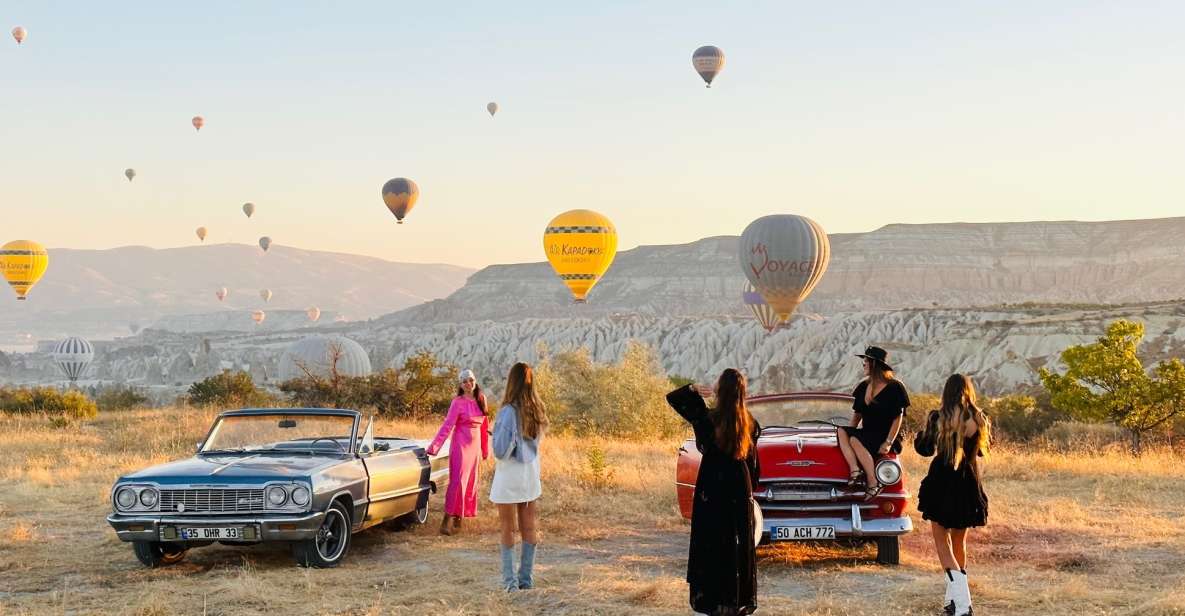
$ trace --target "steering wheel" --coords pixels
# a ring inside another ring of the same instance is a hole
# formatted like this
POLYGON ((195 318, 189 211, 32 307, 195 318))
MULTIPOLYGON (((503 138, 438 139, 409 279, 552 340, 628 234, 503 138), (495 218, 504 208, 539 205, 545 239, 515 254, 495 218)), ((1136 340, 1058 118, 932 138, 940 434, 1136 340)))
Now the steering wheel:
POLYGON ((340 451, 344 453, 346 451, 344 447, 336 439, 327 437, 319 437, 310 442, 310 449, 319 441, 328 441, 334 444, 338 449, 340 451))

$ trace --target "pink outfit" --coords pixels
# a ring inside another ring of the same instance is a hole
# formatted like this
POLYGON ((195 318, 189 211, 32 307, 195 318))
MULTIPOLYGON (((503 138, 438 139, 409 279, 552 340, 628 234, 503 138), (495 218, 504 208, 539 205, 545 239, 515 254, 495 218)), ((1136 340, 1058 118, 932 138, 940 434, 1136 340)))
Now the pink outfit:
POLYGON ((443 424, 427 450, 430 455, 436 455, 446 439, 452 436, 449 453, 450 474, 445 501, 445 514, 466 517, 475 517, 477 506, 477 482, 480 462, 489 457, 488 420, 475 401, 459 396, 453 400, 443 424))

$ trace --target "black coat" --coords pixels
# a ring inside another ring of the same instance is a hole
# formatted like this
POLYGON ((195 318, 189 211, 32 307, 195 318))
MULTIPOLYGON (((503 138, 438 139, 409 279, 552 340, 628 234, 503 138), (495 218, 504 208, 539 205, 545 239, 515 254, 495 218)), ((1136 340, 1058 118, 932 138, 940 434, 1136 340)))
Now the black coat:
POLYGON ((690 586, 690 604, 695 611, 704 613, 749 614, 756 610, 756 553, 753 540, 754 532, 750 500, 759 478, 759 467, 756 442, 761 430, 754 420, 753 445, 746 460, 737 460, 718 449, 715 442, 715 426, 703 398, 688 386, 667 394, 667 402, 694 427, 697 448, 702 456, 694 493, 687 575, 690 586))

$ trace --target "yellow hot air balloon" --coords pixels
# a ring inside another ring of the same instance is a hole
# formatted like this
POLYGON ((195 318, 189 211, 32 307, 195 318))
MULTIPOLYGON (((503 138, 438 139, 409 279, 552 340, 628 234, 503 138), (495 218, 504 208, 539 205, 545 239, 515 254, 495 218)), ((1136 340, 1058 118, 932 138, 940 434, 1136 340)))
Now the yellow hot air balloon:
POLYGON ((544 232, 543 243, 545 253, 552 267, 572 293, 577 303, 583 303, 588 293, 610 267, 616 254, 617 238, 615 227, 607 217, 594 211, 579 209, 562 213, 549 222, 544 232))
POLYGON ((38 243, 28 240, 14 240, 0 247, 0 268, 5 278, 16 294, 18 300, 25 300, 29 291, 39 280, 44 274, 48 266, 48 254, 45 248, 38 243))
POLYGON ((419 189, 414 181, 404 178, 394 178, 385 183, 382 189, 383 201, 391 212, 397 219, 398 224, 403 224, 403 218, 414 208, 419 196, 419 189))
POLYGON ((196 234, 200 241, 204 241, 207 235, 207 230, 205 226, 196 228, 196 234))

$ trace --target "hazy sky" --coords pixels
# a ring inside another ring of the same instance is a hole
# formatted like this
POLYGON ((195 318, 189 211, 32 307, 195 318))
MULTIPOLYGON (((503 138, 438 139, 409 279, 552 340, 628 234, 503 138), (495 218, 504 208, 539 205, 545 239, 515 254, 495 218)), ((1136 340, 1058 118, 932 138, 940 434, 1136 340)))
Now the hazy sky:
POLYGON ((1185 4, 1178 2, 838 2, 334 2, 60 2, 6 1, 0 11, 0 239, 32 238, 52 247, 173 246, 195 243, 194 227, 209 226, 209 242, 252 242, 265 233, 284 245, 370 254, 394 260, 480 265, 542 259, 540 233, 551 216, 569 208, 593 208, 615 220, 622 248, 738 233, 755 217, 773 212, 805 213, 833 232, 870 230, 891 222, 919 222, 1142 218, 1185 215, 1185 36, 1185 4), (398 175, 418 181, 422 198, 406 224, 399 227, 380 201, 380 185, 398 175), (710 91, 690 67, 690 52, 703 43, 722 47, 728 64, 710 91), (20 48, 5 33, 19 23, 30 32, 20 48), (250 221, 238 209, 247 200, 260 208, 250 221), (208 121, 199 134, 188 123, 197 113, 208 121), (494 120, 484 110, 490 99, 503 107, 494 120), (122 176, 127 166, 140 173, 131 185, 122 176))

